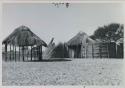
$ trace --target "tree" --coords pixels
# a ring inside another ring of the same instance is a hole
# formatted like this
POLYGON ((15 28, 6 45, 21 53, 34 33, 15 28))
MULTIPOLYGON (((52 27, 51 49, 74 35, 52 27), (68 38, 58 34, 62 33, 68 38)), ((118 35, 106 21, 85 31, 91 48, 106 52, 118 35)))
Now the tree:
MULTIPOLYGON (((123 30, 123 26, 122 28, 121 25, 117 23, 112 23, 106 26, 100 27, 95 31, 93 35, 89 36, 93 39, 99 39, 103 41, 109 41, 109 42, 118 40, 120 38, 124 36, 122 35, 120 31, 120 35, 119 33, 116 33, 119 28, 121 27, 123 30)), ((122 33, 123 33, 123 32, 122 31, 122 33)))

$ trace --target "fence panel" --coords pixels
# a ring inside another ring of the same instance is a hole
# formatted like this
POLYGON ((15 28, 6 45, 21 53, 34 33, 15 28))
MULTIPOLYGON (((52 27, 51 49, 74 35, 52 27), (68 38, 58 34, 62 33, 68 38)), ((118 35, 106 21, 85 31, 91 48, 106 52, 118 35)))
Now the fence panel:
POLYGON ((86 46, 88 47, 85 47, 86 53, 86 58, 116 58, 117 56, 116 50, 117 46, 116 43, 96 43, 92 44, 88 44, 86 46))

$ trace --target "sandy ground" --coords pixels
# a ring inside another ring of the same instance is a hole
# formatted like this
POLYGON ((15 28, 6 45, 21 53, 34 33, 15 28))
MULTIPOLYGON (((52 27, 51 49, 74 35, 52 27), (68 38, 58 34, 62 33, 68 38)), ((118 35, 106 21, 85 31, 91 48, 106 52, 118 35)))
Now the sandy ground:
POLYGON ((46 62, 3 62, 2 80, 2 84, 5 85, 29 85, 27 86, 34 85, 121 85, 122 83, 122 61, 124 60, 112 59, 73 59, 72 61, 68 61, 46 62))

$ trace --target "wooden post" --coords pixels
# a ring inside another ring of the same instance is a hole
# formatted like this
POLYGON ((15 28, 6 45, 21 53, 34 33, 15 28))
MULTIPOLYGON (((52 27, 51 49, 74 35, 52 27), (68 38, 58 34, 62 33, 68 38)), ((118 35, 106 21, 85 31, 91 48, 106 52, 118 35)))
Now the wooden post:
POLYGON ((13 47, 13 60, 15 60, 14 51, 14 44, 13 47))
POLYGON ((38 60, 38 49, 36 45, 36 60, 38 60))
POLYGON ((63 46, 63 50, 62 48, 63 55, 63 59, 64 57, 64 43, 63 46))
POLYGON ((80 52, 80 57, 83 58, 82 51, 83 53, 82 45, 81 43, 80 49, 81 47, 80 52))
POLYGON ((31 47, 31 62, 32 60, 32 45, 31 47))
POLYGON ((38 59, 38 47, 36 46, 37 51, 36 52, 37 56, 36 54, 37 57, 37 61, 38 59))
POLYGON ((92 56, 94 59, 94 48, 92 43, 92 56))
POLYGON ((115 48, 116 52, 115 55, 116 53, 115 58, 119 57, 117 55, 117 44, 115 42, 115 48))
POLYGON ((41 61, 43 59, 42 54, 43 56, 42 51, 42 44, 41 47, 41 61))
POLYGON ((15 62, 16 60, 16 45, 15 47, 15 62))
POLYGON ((22 46, 22 50, 23 60, 24 62, 24 46, 22 46))
POLYGON ((107 44, 107 55, 109 59, 109 54, 108 43, 107 44))
POLYGON ((37 60, 37 47, 36 45, 35 52, 35 60, 37 60))
POLYGON ((67 45, 68 57, 69 58, 71 58, 70 55, 69 45, 68 47, 67 45))
POLYGON ((7 61, 7 43, 5 43, 5 61, 7 61))
POLYGON ((41 62, 41 46, 39 46, 39 59, 41 62))
POLYGON ((85 49, 86 47, 85 52, 86 50, 86 59, 87 57, 87 53, 88 49, 87 51, 88 47, 86 45, 85 49))
POLYGON ((11 59, 11 43, 10 45, 10 61, 11 59))
POLYGON ((100 44, 99 50, 100 54, 100 58, 102 58, 102 56, 101 53, 102 55, 101 50, 101 46, 100 44))
POLYGON ((40 61, 40 47, 38 45, 38 57, 40 61))
POLYGON ((76 58, 78 58, 78 45, 76 45, 76 58))
POLYGON ((20 45, 19 47, 19 62, 20 60, 20 45))
POLYGON ((28 53, 29 55, 28 49, 28 45, 27 48, 27 61, 28 59, 28 53))
POLYGON ((82 46, 84 53, 83 52, 84 55, 84 59, 86 57, 85 54, 85 45, 84 47, 82 46))

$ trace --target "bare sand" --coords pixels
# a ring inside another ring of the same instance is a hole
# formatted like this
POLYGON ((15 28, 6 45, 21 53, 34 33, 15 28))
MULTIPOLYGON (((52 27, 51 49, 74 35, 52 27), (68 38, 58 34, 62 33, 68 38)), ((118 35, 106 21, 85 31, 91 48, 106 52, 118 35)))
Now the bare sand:
POLYGON ((3 62, 2 66, 2 85, 20 85, 25 86, 25 85, 29 86, 34 85, 96 85, 98 86, 103 85, 107 86, 108 85, 122 85, 122 71, 123 59, 72 59, 72 61, 65 61, 47 62, 3 62))

